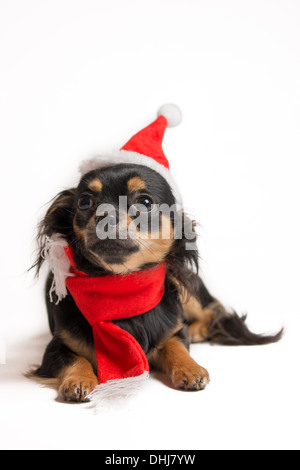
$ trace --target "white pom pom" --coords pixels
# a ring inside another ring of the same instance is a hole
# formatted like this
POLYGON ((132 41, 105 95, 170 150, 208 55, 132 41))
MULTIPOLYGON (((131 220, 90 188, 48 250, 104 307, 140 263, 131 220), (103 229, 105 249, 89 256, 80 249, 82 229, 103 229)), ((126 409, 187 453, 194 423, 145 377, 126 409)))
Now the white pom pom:
POLYGON ((158 116, 163 116, 167 119, 168 123, 168 127, 174 127, 180 124, 182 120, 182 113, 180 109, 177 105, 173 104, 165 104, 160 108, 158 112, 158 116))

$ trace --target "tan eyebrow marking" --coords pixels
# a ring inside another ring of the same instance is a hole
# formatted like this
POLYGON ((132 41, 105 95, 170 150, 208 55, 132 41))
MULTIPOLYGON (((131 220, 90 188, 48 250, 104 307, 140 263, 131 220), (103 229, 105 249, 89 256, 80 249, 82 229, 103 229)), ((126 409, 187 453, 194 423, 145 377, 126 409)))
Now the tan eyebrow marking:
POLYGON ((145 189, 146 187, 146 183, 141 178, 137 177, 134 177, 129 180, 128 179, 127 186, 129 191, 132 192, 145 189))
POLYGON ((99 179, 100 178, 95 178, 89 183, 88 188, 92 191, 97 192, 101 192, 102 188, 103 188, 103 184, 102 183, 99 179))
POLYGON ((73 221, 73 226, 74 232, 76 236, 78 239, 82 239, 85 244, 86 244, 86 229, 82 229, 77 225, 76 214, 73 221))

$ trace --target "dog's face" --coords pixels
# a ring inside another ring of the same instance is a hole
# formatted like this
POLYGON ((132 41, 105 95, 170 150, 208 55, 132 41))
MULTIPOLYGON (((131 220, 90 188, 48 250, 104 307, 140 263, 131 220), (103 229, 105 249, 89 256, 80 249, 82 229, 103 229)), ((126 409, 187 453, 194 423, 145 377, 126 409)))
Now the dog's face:
POLYGON ((175 245, 174 234, 174 223, 176 207, 175 200, 169 185, 163 177, 153 170, 144 166, 129 164, 120 164, 91 171, 83 176, 77 188, 65 191, 58 195, 48 211, 41 228, 41 234, 50 236, 56 232, 62 233, 73 246, 75 260, 78 267, 84 270, 87 264, 101 270, 112 273, 120 274, 139 270, 164 261, 175 245))
POLYGON ((113 272, 118 273, 133 271, 150 264, 161 262, 170 250, 173 242, 173 231, 171 220, 168 220, 169 236, 162 232, 162 215, 158 210, 158 206, 165 204, 172 206, 175 201, 169 186, 163 178, 154 171, 146 167, 134 165, 119 165, 92 171, 83 177, 75 193, 75 213, 73 221, 73 228, 77 239, 81 242, 83 250, 90 261, 113 272))

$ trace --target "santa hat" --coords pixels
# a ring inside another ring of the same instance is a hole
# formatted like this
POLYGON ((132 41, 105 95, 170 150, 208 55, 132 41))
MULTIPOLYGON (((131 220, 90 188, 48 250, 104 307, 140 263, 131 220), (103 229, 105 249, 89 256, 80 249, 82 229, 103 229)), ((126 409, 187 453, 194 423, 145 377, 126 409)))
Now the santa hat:
POLYGON ((181 123, 182 118, 182 114, 177 105, 171 104, 166 104, 161 107, 158 112, 158 116, 156 120, 133 136, 120 150, 111 154, 101 155, 91 159, 83 161, 80 166, 80 171, 83 176, 90 171, 112 165, 128 163, 146 166, 154 170, 164 178, 170 186, 176 201, 179 205, 181 202, 181 196, 174 179, 169 169, 169 163, 162 149, 162 143, 165 131, 167 127, 174 127, 181 123))

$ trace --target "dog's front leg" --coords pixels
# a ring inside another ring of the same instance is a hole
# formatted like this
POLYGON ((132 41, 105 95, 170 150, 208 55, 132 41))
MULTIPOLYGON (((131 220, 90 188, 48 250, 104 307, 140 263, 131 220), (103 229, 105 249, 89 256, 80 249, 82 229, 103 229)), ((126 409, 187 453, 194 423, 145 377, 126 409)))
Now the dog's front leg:
POLYGON ((197 390, 203 390, 210 381, 208 371, 196 363, 191 357, 186 347, 178 337, 174 336, 166 341, 166 342, 163 346, 152 351, 149 357, 150 364, 155 368, 160 370, 169 375, 174 386, 179 389, 192 391, 197 390))
POLYGON ((91 364, 87 359, 77 356, 79 357, 74 357, 74 362, 71 364, 64 367, 61 371, 58 377, 59 381, 59 396, 68 401, 72 401, 83 402, 87 400, 87 396, 92 392, 97 385, 98 381, 91 364))

